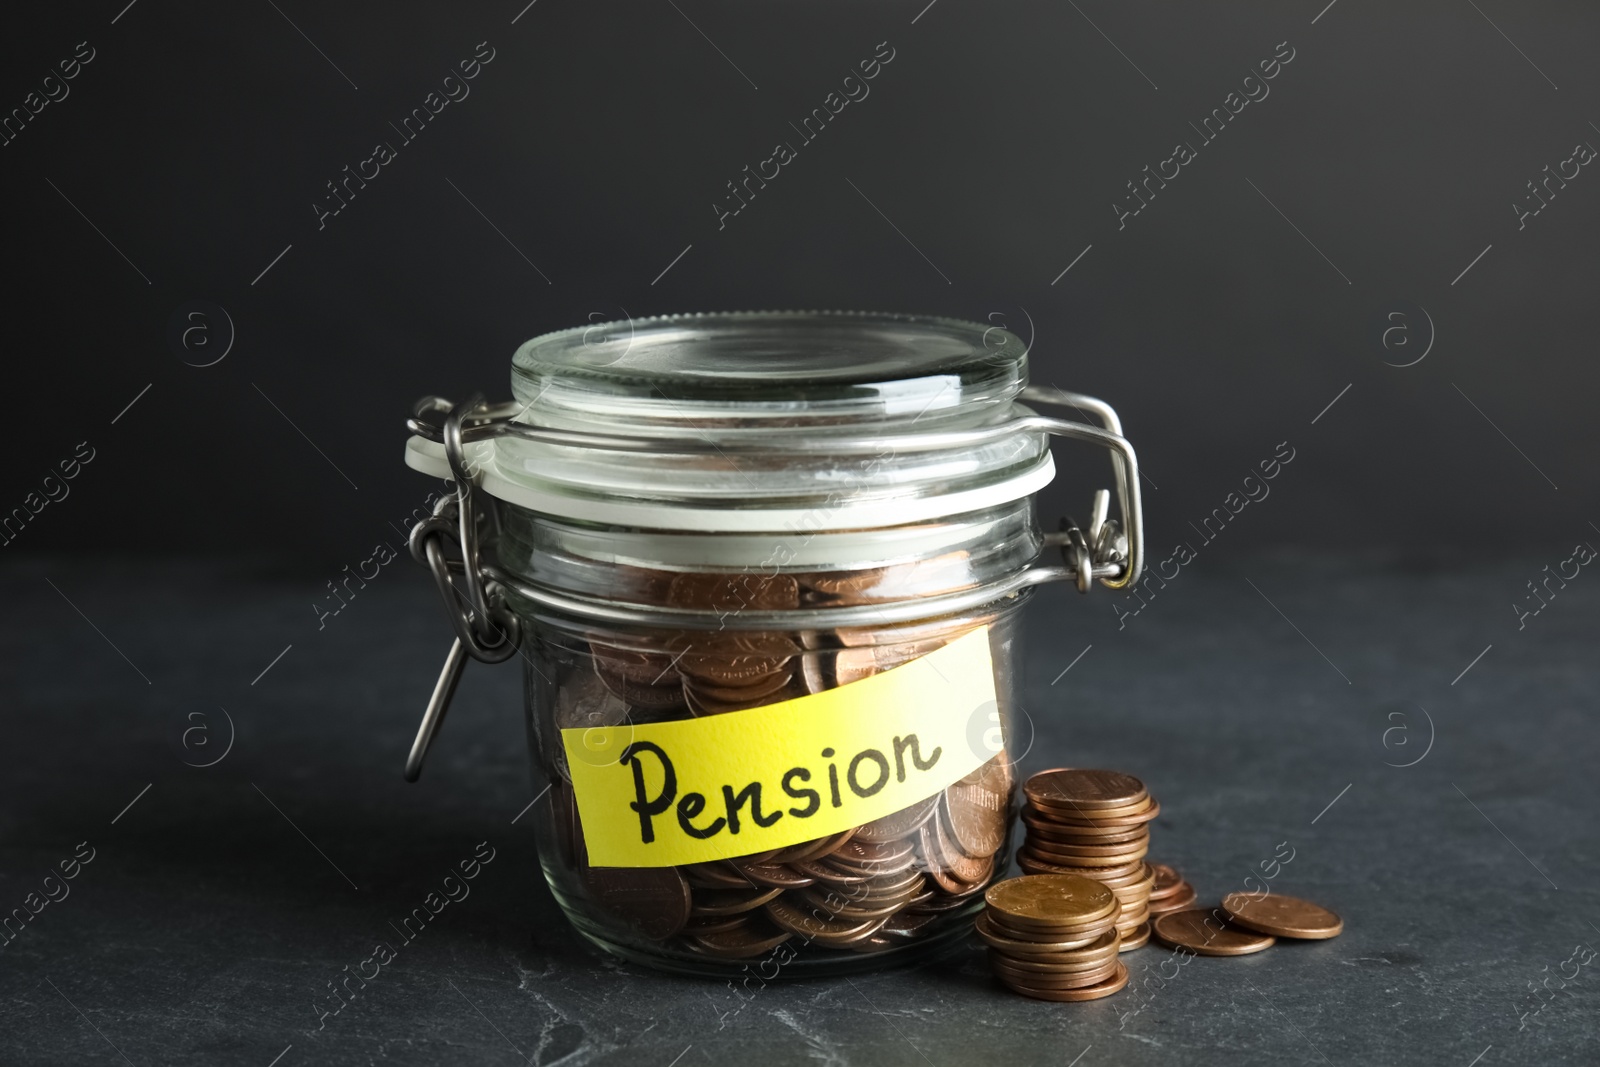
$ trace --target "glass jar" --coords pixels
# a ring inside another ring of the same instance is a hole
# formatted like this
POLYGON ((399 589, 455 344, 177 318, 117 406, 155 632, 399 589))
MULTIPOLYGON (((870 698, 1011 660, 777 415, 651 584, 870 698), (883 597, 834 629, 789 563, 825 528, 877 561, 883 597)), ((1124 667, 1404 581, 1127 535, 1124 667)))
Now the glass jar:
POLYGON ((528 812, 549 886, 576 930, 609 953, 671 971, 728 976, 760 959, 763 976, 862 970, 916 957, 969 931, 985 889, 1009 863, 1019 612, 1035 585, 1057 579, 1124 587, 1136 580, 1142 556, 1136 459, 1109 407, 1089 397, 1027 387, 1027 348, 1010 332, 951 320, 859 313, 747 313, 663 317, 553 333, 525 343, 514 357, 512 404, 419 402, 407 454, 411 466, 456 481, 458 491, 412 533, 413 554, 431 566, 458 634, 406 769, 415 778, 466 659, 523 659, 531 766, 539 802, 528 812), (1108 519, 1109 493, 1097 493, 1088 525, 1041 534, 1032 495, 1053 476, 1052 433, 1111 447, 1122 522, 1108 519), (1038 415, 1021 402, 1072 404, 1099 417, 1100 427, 1038 415))

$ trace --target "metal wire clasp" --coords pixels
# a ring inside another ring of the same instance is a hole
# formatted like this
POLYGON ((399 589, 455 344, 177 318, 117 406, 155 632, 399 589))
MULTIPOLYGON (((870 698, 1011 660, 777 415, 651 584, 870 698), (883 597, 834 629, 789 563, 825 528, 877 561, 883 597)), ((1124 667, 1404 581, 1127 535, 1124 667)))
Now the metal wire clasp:
POLYGON ((517 652, 521 636, 519 618, 505 606, 502 588, 486 575, 481 563, 480 537, 484 527, 492 522, 492 513, 480 513, 475 501, 475 474, 464 452, 463 425, 490 421, 499 415, 488 411, 477 395, 452 408, 438 398, 426 398, 414 408, 414 420, 449 409, 442 427, 443 442, 456 490, 455 495, 440 498, 432 516, 417 523, 410 532, 409 547, 414 558, 429 568, 456 635, 406 763, 405 780, 417 781, 427 752, 442 723, 468 657, 487 663, 501 663, 517 652), (454 580, 460 575, 464 591, 454 580))

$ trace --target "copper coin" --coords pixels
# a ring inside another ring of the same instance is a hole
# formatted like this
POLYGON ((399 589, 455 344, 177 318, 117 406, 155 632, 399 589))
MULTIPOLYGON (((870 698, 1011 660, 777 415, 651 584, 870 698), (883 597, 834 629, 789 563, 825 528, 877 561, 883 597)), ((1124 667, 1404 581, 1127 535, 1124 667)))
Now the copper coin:
POLYGON ((1044 808, 1033 805, 1029 806, 1036 816, 1065 830, 1079 828, 1110 831, 1129 828, 1153 821, 1160 813, 1160 805, 1156 802, 1148 801, 1136 807, 1101 811, 1097 810, 1061 809, 1044 808))
POLYGON ((840 835, 815 839, 776 850, 767 862, 778 864, 784 864, 818 858, 830 851, 829 845, 835 848, 853 835, 853 830, 840 835))
POLYGON ((940 638, 935 640, 879 645, 874 648, 874 659, 880 671, 891 670, 929 654, 945 646, 948 642, 940 638))
POLYGON ((1151 867, 1155 875, 1155 882, 1151 892, 1152 900, 1157 899, 1178 893, 1187 884, 1179 873, 1172 867, 1164 864, 1152 864, 1151 867))
POLYGON ((826 653, 807 651, 800 656, 800 680, 807 693, 812 694, 823 692, 834 687, 830 673, 831 659, 826 653))
POLYGON ((738 687, 764 680, 776 673, 788 670, 789 661, 800 651, 799 645, 785 634, 762 631, 697 636, 689 650, 682 654, 678 664, 680 672, 698 681, 704 681, 716 686, 738 687))
POLYGON ((1059 806, 1047 803, 1041 804, 1030 795, 1027 809, 1047 820, 1071 826, 1110 827, 1121 825, 1131 825, 1152 820, 1160 811, 1160 803, 1152 798, 1128 806, 1103 809, 1092 809, 1073 805, 1059 806))
POLYGON ((884 925, 886 920, 845 921, 833 920, 784 896, 769 902, 765 907, 767 916, 780 927, 806 940, 829 946, 845 946, 872 936, 884 925))
POLYGON ((703 863, 687 864, 679 868, 692 885, 704 888, 748 889, 753 887, 752 880, 739 869, 727 861, 712 861, 703 863))
POLYGON ((1119 951, 1124 952, 1132 951, 1145 946, 1151 938, 1151 924, 1147 922, 1140 925, 1131 937, 1124 936, 1119 951))
POLYGON ((691 912, 694 917, 726 916, 750 912, 774 899, 785 890, 780 887, 763 887, 752 889, 739 890, 731 889, 706 889, 694 894, 691 912))
POLYGON ((684 706, 684 699, 680 682, 663 685, 650 685, 629 680, 623 676, 601 670, 596 672, 599 679, 610 692, 630 706, 650 710, 660 710, 684 706))
POLYGON ((794 609, 799 605, 799 584, 792 575, 774 574, 683 572, 675 575, 671 581, 668 595, 674 606, 735 613, 746 610, 760 612, 794 609))
POLYGON ((875 863, 863 864, 853 863, 840 858, 836 854, 814 862, 818 866, 823 867, 842 875, 867 874, 871 879, 896 878, 914 870, 917 864, 917 859, 913 852, 909 850, 896 859, 875 863))
POLYGON ((1111 977, 1096 985, 1084 988, 1059 990, 1049 990, 1008 983, 1008 987, 1014 991, 1036 999, 1065 1002, 1078 1002, 1094 1000, 1109 996, 1124 988, 1128 981, 1128 973, 1125 966, 1119 963, 1115 972, 1111 977))
POLYGON ((871 598, 865 595, 883 580, 884 572, 882 568, 870 568, 861 570, 832 572, 817 572, 799 576, 801 584, 812 591, 841 602, 834 606, 846 606, 871 602, 871 598))
POLYGON ((1055 843, 1104 846, 1130 843, 1148 839, 1150 829, 1145 825, 1107 829, 1095 828, 1070 828, 1058 823, 1044 823, 1035 818, 1024 816, 1023 820, 1028 837, 1055 843))
POLYGON ((951 893, 960 892, 960 886, 946 873, 952 862, 951 855, 959 855, 948 845, 941 825, 942 817, 936 816, 925 821, 919 829, 917 839, 919 862, 939 888, 951 893))
POLYGON ((1149 905, 1151 915, 1158 915, 1190 908, 1198 898, 1195 888, 1184 882, 1180 891, 1163 898, 1159 901, 1152 899, 1149 905))
POLYGON ((887 919, 902 907, 904 900, 893 900, 874 904, 848 902, 813 889, 799 891, 794 898, 796 904, 831 919, 846 920, 860 920, 887 919))
POLYGON ((853 952, 862 953, 880 952, 895 947, 896 943, 891 939, 885 936, 881 930, 860 941, 852 943, 844 947, 853 952))
POLYGON ((1018 937, 996 926, 988 913, 978 915, 974 923, 974 929, 979 938, 991 947, 1013 956, 1057 957, 1064 951, 1092 947, 1115 931, 1096 930, 1081 934, 1062 935, 1049 939, 1042 938, 1034 939, 1018 937))
POLYGON ((621 918, 646 938, 659 941, 667 939, 680 931, 688 920, 691 906, 690 887, 676 868, 589 868, 584 873, 590 893, 598 904, 621 918))
POLYGON ((912 842, 898 837, 885 842, 876 842, 864 836, 858 828, 856 835, 833 852, 829 858, 831 861, 867 867, 892 866, 913 853, 912 842))
POLYGON ((950 845, 941 814, 926 821, 919 831, 920 851, 923 868, 939 889, 948 894, 961 896, 970 892, 974 884, 987 880, 993 873, 994 856, 972 859, 950 845))
POLYGON ((1222 908, 1234 924, 1259 933, 1298 939, 1326 939, 1338 936, 1343 930, 1343 920, 1334 913, 1314 903, 1296 898, 1274 894, 1259 897, 1246 893, 1233 893, 1224 898, 1222 908))
POLYGON ((959 894, 941 892, 933 893, 926 899, 907 906, 909 910, 932 913, 942 913, 970 907, 978 902, 977 897, 984 887, 980 884, 959 894))
POLYGON ((556 697, 555 724, 560 729, 607 727, 619 725, 627 719, 629 705, 619 696, 611 691, 593 670, 581 669, 560 685, 556 697))
POLYGON ((843 649, 832 654, 832 672, 837 684, 843 686, 873 676, 879 672, 876 659, 871 648, 843 649))
POLYGON ((1076 860, 1089 860, 1103 866, 1119 866, 1141 858, 1149 852, 1149 841, 1146 837, 1135 842, 1110 845, 1090 845, 1062 844, 1055 842, 1031 839, 1028 845, 1036 851, 1046 856, 1055 855, 1076 860))
POLYGON ((1103 933, 1118 925, 1122 914, 1120 905, 1113 901, 1113 908, 1111 912, 1097 919, 1067 924, 1048 924, 1006 915, 992 908, 987 911, 991 926, 999 933, 1022 940, 1047 940, 1059 937, 1075 937, 1098 931, 1103 933))
POLYGON ((1013 878, 992 885, 985 893, 985 902, 1008 920, 1035 925, 1067 925, 1091 922, 1111 914, 1117 907, 1115 896, 1103 886, 1091 880, 1069 875, 1037 875, 1013 878))
POLYGON ((748 924, 749 920, 748 915, 739 915, 697 918, 692 916, 682 931, 685 936, 692 936, 705 933, 716 933, 729 931, 748 924))
POLYGON ((725 931, 689 932, 690 942, 714 955, 729 958, 749 958, 762 955, 792 938, 793 934, 786 930, 776 930, 763 924, 761 928, 752 924, 747 924, 725 931))
POLYGON ((1112 889, 1114 893, 1133 892, 1141 892, 1147 899, 1155 880, 1155 874, 1147 865, 1141 864, 1135 872, 1126 876, 1106 877, 1093 870, 1085 876, 1091 877, 1112 889))
POLYGON ((902 912, 892 917, 879 931, 880 935, 897 942, 907 942, 917 940, 927 933, 926 927, 937 920, 937 914, 902 912))
POLYGON ((1119 880, 1129 879, 1134 880, 1143 877, 1143 860, 1136 861, 1115 867, 1101 867, 1090 864, 1070 865, 1051 860, 1034 852, 1025 845, 1017 854, 1018 863, 1031 873, 1045 874, 1060 873, 1092 878, 1105 884, 1114 884, 1119 880))
POLYGON ((632 683, 647 686, 675 686, 679 681, 673 654, 662 652, 651 652, 618 648, 591 641, 590 648, 593 664, 597 672, 621 677, 632 683))
POLYGON ((873 875, 870 871, 851 870, 830 866, 821 861, 802 861, 789 864, 794 870, 825 885, 845 886, 863 883, 871 879, 873 875))
POLYGON ((1052 971, 1061 973, 1080 972, 1104 965, 1117 956, 1120 942, 1118 933, 1111 929, 1089 944, 1079 948, 1062 951, 1053 951, 1047 956, 1034 952, 1015 954, 1006 952, 1003 948, 990 948, 991 959, 998 955, 1020 968, 1048 972, 1052 971))
POLYGON ((862 891, 864 896, 877 899, 909 892, 914 894, 924 891, 926 886, 922 872, 915 870, 889 875, 878 876, 852 889, 862 891))
POLYGON ((1108 770, 1072 768, 1064 768, 1041 772, 1031 776, 1024 788, 1029 799, 1040 806, 1092 812, 1130 807, 1144 802, 1149 795, 1143 783, 1130 775, 1108 770))
POLYGON ((1151 924, 1154 937, 1169 946, 1186 948, 1199 955, 1224 956, 1243 955, 1261 951, 1275 944, 1275 937, 1255 933, 1221 921, 1209 909, 1190 909, 1159 915, 1151 924))
POLYGON ((1022 970, 1014 967, 1002 956, 991 956, 991 971, 1009 986, 1021 985, 1030 988, 1053 990, 1068 990, 1093 986, 1111 977, 1122 964, 1115 958, 1107 962, 1096 964, 1093 969, 1085 971, 1053 973, 1022 970))
POLYGON ((752 884, 785 888, 798 888, 812 885, 815 880, 804 875, 785 864, 760 864, 730 861, 752 884))
POLYGON ((1003 754, 995 759, 991 759, 971 774, 947 788, 940 799, 940 814, 948 820, 948 829, 953 843, 962 851, 973 857, 992 855, 1003 842, 1009 823, 1009 797, 1010 779, 1009 766, 1003 754))
POLYGON ((857 830, 857 839, 877 843, 883 843, 908 837, 933 815, 939 799, 937 795, 913 804, 896 812, 864 825, 857 830))
POLYGON ((720 686, 707 682, 691 680, 685 682, 685 688, 696 697, 710 704, 732 704, 749 703, 785 688, 791 680, 790 671, 786 668, 778 670, 763 678, 754 679, 748 685, 720 686))
POLYGON ((1152 920, 1148 909, 1140 909, 1135 912, 1130 913, 1130 917, 1127 921, 1119 922, 1116 927, 1121 934, 1126 937, 1132 937, 1135 931, 1147 925, 1152 920))
POLYGON ((789 690, 787 681, 784 688, 766 696, 730 702, 711 700, 702 696, 688 685, 682 686, 680 691, 683 702, 694 716, 702 717, 746 710, 784 701, 796 695, 789 690))

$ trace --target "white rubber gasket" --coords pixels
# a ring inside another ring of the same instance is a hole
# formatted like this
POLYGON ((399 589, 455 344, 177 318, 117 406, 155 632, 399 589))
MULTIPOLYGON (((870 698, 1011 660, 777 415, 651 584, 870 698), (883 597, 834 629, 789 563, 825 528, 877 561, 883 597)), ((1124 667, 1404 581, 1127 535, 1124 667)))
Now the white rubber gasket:
MULTIPOLYGON (((1008 503, 1033 494, 1053 480, 1056 469, 1050 451, 1043 451, 1038 464, 1001 482, 951 493, 888 499, 848 500, 832 505, 797 508, 699 508, 632 500, 607 500, 547 492, 504 477, 495 466, 493 441, 467 444, 464 459, 481 472, 477 485, 494 497, 537 513, 607 525, 703 532, 784 532, 892 527, 950 516, 1008 503)), ((406 444, 406 466, 431 476, 449 480, 451 473, 442 445, 414 435, 406 444)))

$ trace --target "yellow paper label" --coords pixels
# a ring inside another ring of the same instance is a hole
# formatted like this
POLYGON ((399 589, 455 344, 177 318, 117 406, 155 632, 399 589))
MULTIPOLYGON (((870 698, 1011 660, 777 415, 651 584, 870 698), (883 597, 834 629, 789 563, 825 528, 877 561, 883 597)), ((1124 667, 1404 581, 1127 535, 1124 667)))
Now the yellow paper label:
POLYGON ((596 867, 661 867, 708 861, 770 850, 819 838, 881 818, 935 794, 990 760, 1003 749, 988 631, 984 625, 922 658, 837 688, 757 708, 677 721, 561 731, 590 861, 596 867))

